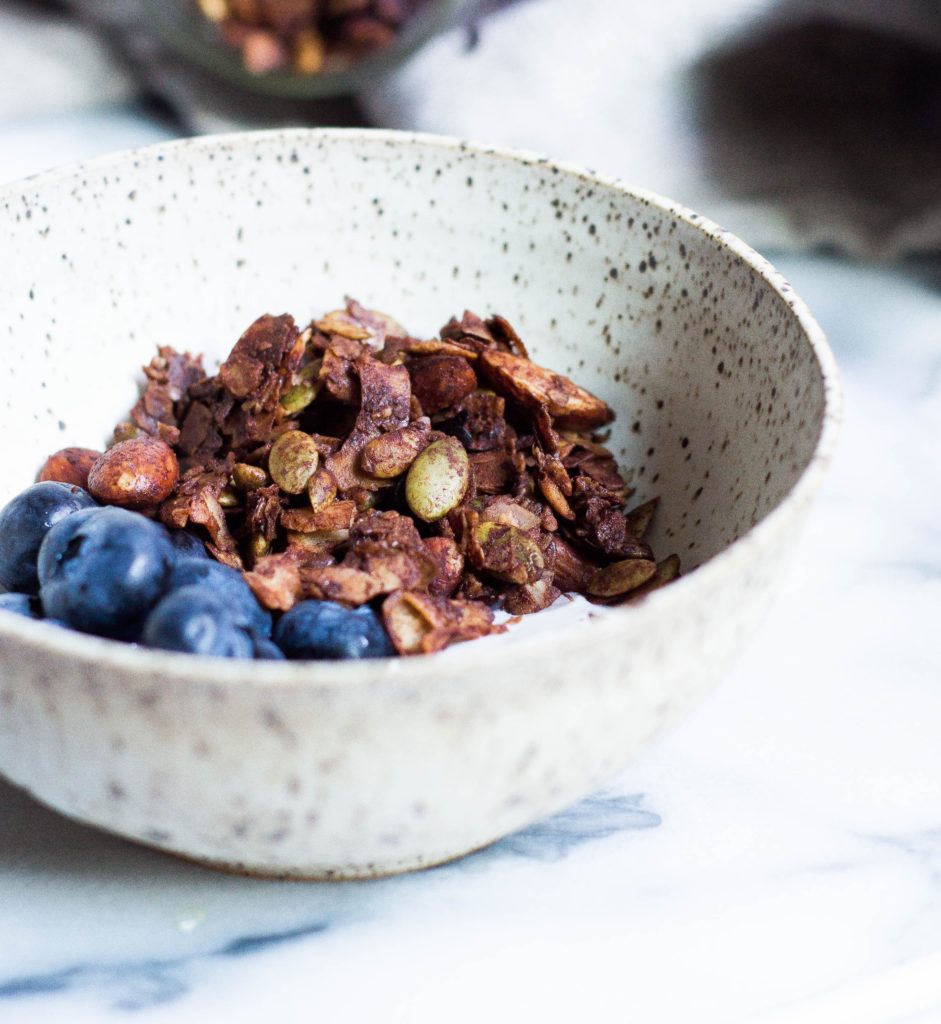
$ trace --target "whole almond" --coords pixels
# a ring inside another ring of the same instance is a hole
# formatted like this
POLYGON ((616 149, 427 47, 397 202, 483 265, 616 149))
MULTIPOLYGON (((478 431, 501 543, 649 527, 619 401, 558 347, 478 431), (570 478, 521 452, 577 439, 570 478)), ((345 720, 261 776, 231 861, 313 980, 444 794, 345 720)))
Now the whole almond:
POLYGON ((100 452, 85 448, 69 447, 60 450, 49 456, 42 468, 38 478, 40 482, 49 481, 61 482, 87 489, 89 472, 94 464, 101 456, 100 452))
POLYGON ((136 510, 154 508, 171 495, 179 479, 179 468, 177 458, 172 449, 162 440, 147 435, 118 443, 107 451, 94 463, 88 477, 88 490, 100 503, 136 510))

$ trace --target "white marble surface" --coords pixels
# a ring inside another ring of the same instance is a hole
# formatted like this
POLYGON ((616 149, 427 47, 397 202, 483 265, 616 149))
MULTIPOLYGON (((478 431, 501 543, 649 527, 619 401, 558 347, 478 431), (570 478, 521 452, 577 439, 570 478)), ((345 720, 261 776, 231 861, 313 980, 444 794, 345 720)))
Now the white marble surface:
MULTIPOLYGON (((922 1024, 941 1019, 941 532, 941 294, 894 271, 860 268, 822 257, 778 259, 828 330, 845 378, 846 424, 837 460, 803 537, 794 540, 793 571, 763 627, 719 693, 679 731, 601 791, 570 810, 461 862, 412 877, 348 884, 270 883, 220 876, 69 823, 0 782, 0 1022, 138 1021, 152 1022, 295 1020, 415 1022, 531 1020, 922 1024)), ((0 180, 56 162, 165 136, 165 129, 126 112, 107 110, 0 127, 0 180)))

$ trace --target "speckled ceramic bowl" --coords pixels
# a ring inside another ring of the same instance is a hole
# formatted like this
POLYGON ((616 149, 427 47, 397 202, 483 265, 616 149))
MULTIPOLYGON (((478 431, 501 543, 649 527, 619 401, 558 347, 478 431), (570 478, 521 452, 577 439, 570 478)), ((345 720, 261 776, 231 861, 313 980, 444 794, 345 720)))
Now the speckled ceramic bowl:
POLYGON ((616 407, 613 447, 632 472, 638 499, 663 496, 651 542, 661 556, 677 550, 688 575, 636 606, 590 613, 580 600, 533 616, 507 633, 426 657, 365 663, 229 663, 134 649, 0 613, 0 771, 53 808, 135 840, 212 864, 252 872, 316 877, 365 876, 417 868, 461 855, 557 810, 623 768, 642 747, 690 712, 717 682, 764 609, 831 452, 835 430, 835 369, 821 331, 779 274, 740 241, 668 202, 572 167, 440 139, 384 132, 289 131, 205 139, 159 146, 44 175, 0 190, 0 329, 7 376, 0 416, 5 445, 0 501, 29 483, 45 455, 64 444, 100 445, 136 396, 137 369, 161 342, 223 355, 247 323, 264 311, 308 317, 348 294, 395 315, 416 333, 431 332, 465 308, 502 313, 516 324, 537 360, 571 374, 616 407))

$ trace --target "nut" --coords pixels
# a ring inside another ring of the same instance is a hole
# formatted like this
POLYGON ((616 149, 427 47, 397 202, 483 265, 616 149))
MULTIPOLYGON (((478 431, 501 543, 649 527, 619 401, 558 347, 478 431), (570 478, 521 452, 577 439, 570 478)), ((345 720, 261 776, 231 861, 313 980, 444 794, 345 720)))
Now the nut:
POLYGON ((39 482, 50 481, 61 482, 87 489, 89 471, 101 455, 99 451, 84 448, 70 447, 61 450, 48 457, 38 476, 39 482))
POLYGON ((293 532, 312 534, 323 531, 350 530, 357 512, 355 504, 351 499, 329 503, 316 512, 309 509, 286 509, 281 516, 281 522, 284 527, 293 532))
POLYGON ((455 438, 445 437, 428 445, 412 464, 407 475, 405 490, 406 500, 413 513, 425 522, 432 522, 440 519, 459 504, 467 490, 470 474, 469 460, 465 449, 455 438))
POLYGON ((436 355, 411 361, 408 366, 413 394, 417 397, 425 414, 432 415, 457 403, 477 388, 476 376, 469 362, 463 357, 451 355, 436 355))
POLYGON ((319 466, 308 482, 307 489, 311 509, 316 513, 336 499, 337 485, 333 476, 325 466, 319 466))
POLYGON ((566 377, 543 368, 527 359, 494 349, 481 353, 480 362, 483 373, 497 391, 512 398, 524 406, 535 411, 544 406, 555 421, 555 426, 577 429, 589 429, 602 426, 614 419, 614 413, 604 402, 566 377))
POLYGON ((511 498, 502 496, 491 502, 481 513, 481 521, 507 526, 513 526, 520 530, 527 531, 538 528, 540 524, 540 517, 511 498))
POLYGON ((429 594, 440 596, 449 596, 453 593, 460 581, 464 566, 464 557, 454 540, 446 537, 433 537, 423 540, 423 545, 434 561, 436 569, 434 577, 428 586, 429 594))
POLYGON ((491 522, 481 522, 475 531, 475 537, 482 553, 482 563, 477 567, 506 582, 517 584, 532 583, 539 579, 545 569, 545 558, 536 541, 515 527, 491 522))
POLYGON ((364 448, 360 459, 362 467, 365 471, 380 479, 391 479, 406 471, 429 443, 429 429, 416 426, 410 426, 391 431, 369 441, 364 448))
POLYGON ((270 450, 268 465, 272 479, 284 492, 291 494, 301 494, 306 488, 310 479, 317 469, 319 461, 319 452, 316 442, 309 435, 297 430, 284 432, 276 441, 270 450))
POLYGON ((329 566, 324 568, 308 570, 304 575, 305 595, 316 599, 338 601, 351 606, 358 606, 368 602, 382 591, 381 584, 369 573, 358 569, 342 566, 329 566))
POLYGON ((586 589, 589 594, 596 597, 616 597, 627 593, 639 587, 652 578, 657 571, 657 563, 651 560, 636 558, 628 558, 597 569, 589 579, 586 589))
POLYGON ((179 477, 179 467, 176 455, 166 443, 156 438, 142 436, 119 443, 100 456, 91 468, 88 477, 88 491, 101 503, 137 510, 153 508, 168 498, 173 492, 179 477))

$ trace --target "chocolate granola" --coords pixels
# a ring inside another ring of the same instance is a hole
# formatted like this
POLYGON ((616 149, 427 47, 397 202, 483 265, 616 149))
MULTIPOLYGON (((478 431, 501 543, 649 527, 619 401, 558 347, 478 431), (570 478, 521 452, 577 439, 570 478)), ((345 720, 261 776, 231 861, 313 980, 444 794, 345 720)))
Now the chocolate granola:
MULTIPOLYGON (((160 497, 148 511, 170 527, 195 531, 216 559, 241 571, 260 604, 279 613, 308 598, 378 609, 398 654, 425 653, 503 629, 494 623, 495 608, 517 616, 537 612, 571 592, 605 605, 635 599, 679 575, 677 556, 657 562, 646 538, 657 500, 628 508, 631 492, 600 432, 615 418, 609 405, 572 381, 533 362, 515 330, 502 317, 453 319, 432 339, 415 338, 391 318, 351 302, 301 329, 289 315, 261 317, 247 329, 215 375, 206 375, 201 359, 163 346, 145 371, 146 385, 128 420, 117 425, 113 453, 127 452, 136 440, 167 447, 180 475, 155 480, 149 492, 160 497)), ((114 488, 123 475, 98 471, 114 488)), ((121 504, 121 495, 108 494, 98 500, 121 504)))

